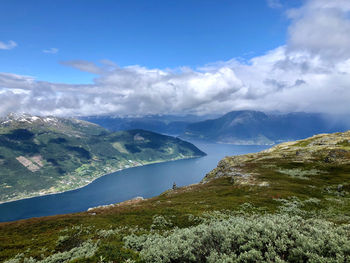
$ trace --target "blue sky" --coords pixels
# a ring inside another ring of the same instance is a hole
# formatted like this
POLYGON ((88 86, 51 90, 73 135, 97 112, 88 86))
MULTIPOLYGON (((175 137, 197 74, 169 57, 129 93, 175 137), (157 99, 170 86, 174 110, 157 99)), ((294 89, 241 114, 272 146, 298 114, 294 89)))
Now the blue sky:
POLYGON ((288 112, 299 111, 350 114, 350 0, 344 0, 140 0, 0 0, 0 116, 14 111, 42 115, 79 116, 96 115, 131 115, 135 116, 154 114, 222 114, 234 110, 252 110, 288 112))
POLYGON ((60 61, 71 60, 84 60, 97 62, 103 59, 111 60, 121 66, 139 65, 151 68, 173 68, 185 66, 196 67, 218 61, 225 61, 236 57, 249 58, 260 55, 286 42, 286 32, 289 22, 284 15, 285 10, 291 7, 291 3, 298 6, 298 1, 285 1, 282 8, 271 8, 265 0, 164 0, 151 0, 147 1, 135 0, 120 1, 106 0, 61 0, 57 1, 37 0, 1 0, 0 5, 0 41, 14 41, 19 45, 10 51, 0 51, 0 71, 33 76, 40 80, 69 83, 89 83, 94 76, 62 65, 60 61), (57 53, 53 54, 42 51, 57 48, 57 53))

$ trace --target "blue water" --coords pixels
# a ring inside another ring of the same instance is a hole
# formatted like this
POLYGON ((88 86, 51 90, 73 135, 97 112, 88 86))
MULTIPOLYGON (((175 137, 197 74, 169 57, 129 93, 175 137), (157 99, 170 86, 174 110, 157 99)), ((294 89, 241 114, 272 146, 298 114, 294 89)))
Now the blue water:
POLYGON ((0 205, 0 222, 11 221, 35 217, 63 214, 84 211, 91 207, 120 202, 139 196, 146 198, 152 197, 158 195, 166 190, 171 188, 174 182, 179 186, 183 186, 199 182, 208 172, 215 168, 219 160, 226 156, 250 153, 260 151, 269 147, 267 146, 238 146, 234 145, 198 143, 193 143, 203 151, 207 153, 205 157, 155 164, 127 169, 104 176, 83 188, 58 194, 49 195, 16 201, 0 205))

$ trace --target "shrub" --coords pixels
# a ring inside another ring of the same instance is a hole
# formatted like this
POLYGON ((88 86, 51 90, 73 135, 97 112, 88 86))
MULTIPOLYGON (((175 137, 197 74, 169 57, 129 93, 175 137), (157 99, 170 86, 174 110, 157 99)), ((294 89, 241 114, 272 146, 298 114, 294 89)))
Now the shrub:
POLYGON ((83 243, 78 247, 76 247, 68 251, 56 253, 43 260, 37 262, 46 263, 51 263, 68 262, 75 259, 82 258, 88 258, 93 256, 97 250, 98 248, 98 243, 99 242, 95 243, 91 241, 87 241, 83 243))
POLYGON ((230 216, 225 219, 213 219, 209 222, 185 229, 175 229, 169 233, 162 235, 158 233, 139 236, 131 235, 124 238, 126 247, 140 251, 140 256, 147 262, 328 262, 350 262, 350 226, 337 226, 325 220, 309 219, 304 219, 298 216, 275 214, 277 215, 250 216, 230 216))
POLYGON ((7 261, 4 263, 58 263, 69 262, 73 260, 83 258, 87 258, 91 257, 95 254, 98 249, 98 242, 95 243, 91 241, 86 241, 79 246, 75 247, 68 251, 60 252, 53 254, 50 256, 42 260, 36 260, 31 257, 26 259, 23 253, 19 254, 14 258, 7 261))
POLYGON ((63 252, 79 246, 85 241, 84 235, 90 234, 89 233, 91 229, 89 228, 85 228, 80 225, 76 225, 78 226, 74 226, 71 228, 67 228, 61 231, 64 235, 60 236, 59 237, 57 241, 56 247, 56 251, 63 252))
POLYGON ((173 225, 171 221, 172 220, 168 220, 164 217, 160 215, 156 215, 153 217, 153 221, 151 226, 151 230, 163 230, 172 226, 173 225))
POLYGON ((107 238, 114 235, 118 233, 119 232, 112 229, 108 230, 106 230, 102 229, 97 232, 99 233, 97 233, 100 238, 107 238))

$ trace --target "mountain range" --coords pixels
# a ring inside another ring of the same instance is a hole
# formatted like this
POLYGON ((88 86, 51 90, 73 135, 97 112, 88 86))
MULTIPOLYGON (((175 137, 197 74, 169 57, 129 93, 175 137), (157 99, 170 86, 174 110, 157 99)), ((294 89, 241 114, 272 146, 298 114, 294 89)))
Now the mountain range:
POLYGON ((188 115, 181 116, 173 115, 148 115, 150 116, 134 117, 129 117, 107 116, 93 116, 83 117, 80 119, 87 121, 97 124, 111 131, 115 131, 135 129, 142 129, 164 134, 175 135, 179 135, 185 132, 187 126, 191 123, 197 122, 205 120, 209 117, 215 118, 219 116, 217 115, 204 116, 188 115))
POLYGON ((190 124, 186 127, 185 133, 181 137, 187 139, 198 139, 212 141, 221 143, 244 144, 272 144, 284 141, 288 141, 306 138, 321 133, 329 133, 349 130, 350 126, 348 123, 342 120, 337 120, 327 115, 312 113, 299 113, 277 114, 267 114, 257 111, 232 111, 219 118, 208 120, 190 124))
POLYGON ((233 111, 221 116, 196 116, 192 115, 184 116, 175 116, 167 115, 161 116, 127 117, 123 118, 110 116, 103 116, 85 117, 84 119, 100 125, 107 129, 114 131, 132 129, 144 129, 160 133, 175 135, 188 140, 201 140, 213 142, 237 144, 262 144, 267 145, 281 142, 306 138, 315 134, 350 130, 350 122, 347 116, 342 116, 328 115, 317 113, 309 113, 299 112, 283 114, 267 113, 256 111, 245 110, 243 111, 233 111))

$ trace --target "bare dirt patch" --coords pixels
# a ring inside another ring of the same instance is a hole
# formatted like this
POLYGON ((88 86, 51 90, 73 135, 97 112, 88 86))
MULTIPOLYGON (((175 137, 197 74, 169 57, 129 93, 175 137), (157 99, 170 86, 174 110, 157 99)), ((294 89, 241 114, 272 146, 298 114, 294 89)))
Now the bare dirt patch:
POLYGON ((32 161, 23 156, 16 157, 16 159, 25 167, 32 172, 36 172, 36 171, 40 170, 40 167, 32 162, 32 161))

